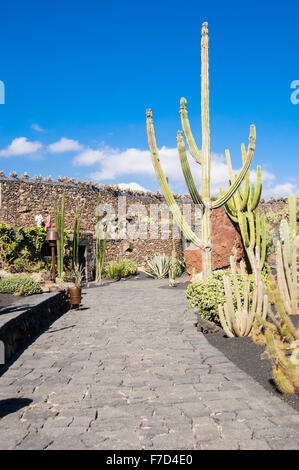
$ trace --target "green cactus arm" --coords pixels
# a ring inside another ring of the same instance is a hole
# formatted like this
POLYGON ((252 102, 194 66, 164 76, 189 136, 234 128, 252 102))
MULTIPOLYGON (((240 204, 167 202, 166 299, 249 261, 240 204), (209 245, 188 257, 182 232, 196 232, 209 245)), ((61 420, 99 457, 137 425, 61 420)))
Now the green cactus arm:
POLYGON ((281 393, 288 395, 293 395, 295 391, 294 387, 291 382, 285 375, 282 371, 282 370, 276 367, 273 367, 273 377, 277 386, 277 387, 281 393))
POLYGON ((186 104, 187 104, 187 100, 186 99, 182 97, 180 101, 180 113, 182 126, 184 134, 186 138, 189 149, 192 156, 195 160, 197 163, 202 164, 202 156, 199 151, 192 134, 189 122, 187 109, 186 104))
POLYGON ((238 223, 238 218, 236 214, 231 211, 230 207, 226 204, 225 207, 225 211, 226 209, 227 214, 232 221, 236 223, 238 223))
POLYGON ((252 191, 253 189, 251 204, 251 210, 254 211, 258 205, 261 197, 262 187, 262 180, 261 167, 259 164, 257 167, 257 179, 255 188, 253 185, 252 191))
POLYGON ((240 225, 241 232, 244 244, 246 248, 248 248, 250 243, 249 241, 248 228, 247 217, 247 213, 242 213, 240 219, 241 224, 240 225))
POLYGON ((203 205, 203 201, 196 188, 187 157, 184 141, 183 137, 182 132, 179 131, 177 135, 177 146, 179 154, 182 169, 187 186, 194 204, 203 205))
POLYGON ((291 264, 291 247, 290 240, 291 242, 290 228, 288 223, 286 219, 283 219, 280 224, 280 235, 281 241, 282 239, 286 248, 287 256, 287 257, 289 265, 291 264))
POLYGON ((250 246, 253 251, 254 249, 256 240, 255 225, 254 220, 254 216, 252 212, 250 211, 247 213, 248 217, 249 226, 250 240, 250 246))
MULTIPOLYGON (((244 181, 245 184, 243 193, 241 186, 239 188, 241 193, 242 199, 241 203, 240 208, 241 211, 245 210, 246 207, 248 203, 248 201, 250 194, 250 173, 248 169, 244 181)), ((243 143, 241 146, 242 160, 244 165, 246 161, 246 151, 245 146, 243 143)))
POLYGON ((256 136, 256 130, 254 125, 251 125, 250 129, 249 144, 247 153, 247 157, 246 161, 241 170, 238 176, 234 181, 228 190, 222 196, 212 203, 212 208, 215 209, 220 207, 226 203, 234 194, 242 182, 249 168, 253 158, 255 148, 256 136))
POLYGON ((289 216, 290 236, 290 240, 291 242, 292 235, 294 230, 296 233, 296 196, 293 194, 291 194, 288 198, 288 206, 289 216))
POLYGON ((197 246, 203 249, 210 249, 210 247, 205 246, 203 242, 196 235, 191 229, 185 220, 171 192, 163 171, 160 161, 157 148, 154 130, 152 115, 152 112, 149 108, 146 113, 147 119, 147 128, 148 140, 153 164, 159 184, 164 195, 166 201, 173 215, 174 219, 179 227, 183 232, 188 239, 197 246))
POLYGON ((266 256, 266 243, 267 239, 266 232, 266 219, 265 214, 262 214, 261 219, 261 258, 260 260, 261 268, 263 268, 265 262, 266 256))
POLYGON ((256 246, 258 246, 260 251, 261 243, 261 222, 259 213, 257 212, 255 215, 255 219, 256 237, 256 246))
MULTIPOLYGON (((233 170, 231 160, 230 153, 228 149, 226 149, 225 152, 228 170, 230 180, 229 181, 229 187, 231 187, 237 176, 233 174, 233 170)), ((228 204, 231 203, 235 206, 237 212, 238 211, 240 210, 241 203, 240 192, 241 184, 238 189, 229 201, 227 201, 228 204)))
POLYGON ((229 208, 231 213, 237 217, 238 214, 236 209, 232 201, 233 200, 230 200, 224 205, 229 208))

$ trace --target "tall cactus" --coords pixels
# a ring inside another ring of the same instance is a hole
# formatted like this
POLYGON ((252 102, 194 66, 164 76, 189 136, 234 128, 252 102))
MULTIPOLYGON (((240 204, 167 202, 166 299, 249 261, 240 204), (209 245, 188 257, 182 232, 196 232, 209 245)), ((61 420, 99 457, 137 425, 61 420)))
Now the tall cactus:
POLYGON ((159 183, 167 203, 171 210, 175 221, 188 239, 202 249, 202 268, 203 280, 212 273, 212 241, 211 218, 211 211, 224 205, 234 194, 242 182, 250 166, 254 153, 256 137, 255 125, 251 125, 250 129, 249 144, 244 164, 242 169, 237 177, 226 192, 221 195, 216 201, 211 201, 210 184, 210 173, 211 161, 210 140, 209 95, 209 48, 208 27, 207 23, 203 23, 202 28, 201 51, 201 94, 202 128, 202 152, 199 151, 191 132, 186 106, 187 102, 185 98, 181 98, 180 113, 183 131, 191 154, 197 163, 201 165, 202 169, 202 193, 200 196, 197 190, 192 176, 187 158, 182 131, 177 134, 177 143, 182 169, 188 189, 194 203, 200 205, 203 211, 202 222, 202 235, 200 239, 191 229, 184 218, 171 192, 160 162, 155 137, 152 115, 152 111, 149 108, 146 113, 147 119, 147 131, 152 160, 159 183))
MULTIPOLYGON (((257 209, 260 200, 262 188, 262 177, 260 164, 257 167, 257 180, 256 185, 252 184, 250 188, 250 171, 248 170, 244 180, 244 188, 240 185, 232 198, 225 205, 226 212, 232 221, 238 224, 243 242, 252 270, 254 269, 255 257, 255 247, 258 247, 261 256, 260 263, 261 268, 263 267, 266 255, 266 220, 264 214, 260 215, 257 209)), ((229 150, 226 150, 226 157, 230 181, 231 185, 235 178, 233 172, 229 150)), ((243 144, 241 148, 243 164, 246 162, 246 152, 243 144)), ((224 191, 220 190, 221 194, 224 191)))
POLYGON ((57 240, 57 272, 58 278, 62 279, 64 270, 64 229, 65 207, 65 192, 63 192, 60 211, 56 207, 54 202, 54 214, 55 226, 59 236, 59 240, 57 240))
POLYGON ((80 234, 81 224, 84 213, 84 205, 80 210, 77 206, 76 208, 74 221, 73 236, 73 268, 75 268, 75 266, 79 266, 79 250, 80 234))
POLYGON ((105 225, 103 231, 100 225, 100 214, 101 198, 101 194, 99 194, 96 211, 96 226, 95 230, 96 236, 96 266, 95 279, 96 283, 101 284, 106 254, 107 246, 107 240, 108 232, 107 234, 108 224, 108 219, 105 225))

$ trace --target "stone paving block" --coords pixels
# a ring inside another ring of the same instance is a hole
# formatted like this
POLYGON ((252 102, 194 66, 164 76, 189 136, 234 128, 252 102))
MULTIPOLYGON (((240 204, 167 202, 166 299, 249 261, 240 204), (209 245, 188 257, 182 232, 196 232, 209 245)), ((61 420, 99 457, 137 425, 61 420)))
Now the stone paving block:
POLYGON ((253 431, 253 437, 256 439, 273 439, 278 438, 285 439, 289 437, 293 437, 297 433, 295 429, 291 427, 281 427, 275 426, 277 427, 270 426, 272 427, 258 429, 253 431))
POLYGON ((270 450, 271 448, 265 439, 256 439, 244 440, 242 435, 241 441, 240 439, 239 444, 239 449, 242 450, 270 450))
POLYGON ((208 417, 202 417, 198 418, 193 418, 193 432, 198 444, 202 445, 203 442, 210 441, 219 440, 221 436, 220 435, 220 431, 217 425, 212 418, 208 417))
POLYGON ((211 414, 208 410, 201 402, 197 401, 198 402, 190 403, 183 403, 178 405, 178 407, 184 414, 190 418, 192 418, 204 416, 208 416, 211 414))
POLYGON ((210 442, 199 442, 197 447, 203 450, 239 450, 239 443, 238 441, 233 439, 228 439, 230 440, 217 440, 210 442))
POLYGON ((288 438, 274 439, 268 440, 268 444, 271 449, 274 450, 298 450, 299 446, 299 438, 293 437, 288 438))
POLYGON ((53 437, 41 434, 42 433, 35 432, 31 432, 17 445, 16 449, 19 450, 42 450, 47 448, 53 441, 53 437))
POLYGON ((181 433, 173 432, 173 433, 158 435, 152 439, 153 445, 153 449, 158 450, 191 450, 195 449, 195 440, 190 431, 189 437, 185 435, 183 440, 181 433))

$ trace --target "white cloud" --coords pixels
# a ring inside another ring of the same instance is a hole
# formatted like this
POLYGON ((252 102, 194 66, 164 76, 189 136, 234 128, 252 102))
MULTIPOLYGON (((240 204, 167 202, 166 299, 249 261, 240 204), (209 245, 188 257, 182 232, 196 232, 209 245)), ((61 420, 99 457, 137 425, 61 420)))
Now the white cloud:
MULTIPOLYGON (((142 150, 134 148, 130 148, 123 151, 106 146, 99 149, 87 148, 76 156, 73 161, 74 165, 85 166, 91 166, 95 165, 100 168, 91 174, 92 178, 98 181, 113 181, 121 177, 131 175, 141 175, 148 178, 149 181, 156 185, 156 178, 151 159, 150 150, 142 150)), ((160 160, 165 174, 169 179, 170 185, 172 190, 182 192, 186 191, 183 173, 180 166, 177 148, 168 148, 164 146, 159 151, 160 160)), ((292 192, 298 195, 299 191, 297 184, 289 180, 281 184, 275 184, 276 177, 274 173, 262 168, 262 181, 263 187, 262 196, 263 198, 286 196, 292 192)), ((211 158, 211 194, 217 196, 221 187, 225 191, 228 187, 228 171, 224 155, 212 153, 211 158)), ((201 166, 197 164, 187 151, 192 174, 196 185, 200 189, 201 181, 201 166)), ((256 183, 256 170, 254 166, 250 171, 250 179, 251 183, 256 183)), ((233 169, 234 174, 238 174, 241 168, 233 169)))
POLYGON ((60 153, 72 151, 78 151, 82 149, 84 147, 76 140, 68 139, 63 137, 58 141, 49 145, 48 150, 52 153, 60 153))
POLYGON ((291 194, 294 194, 299 196, 299 187, 294 184, 290 182, 285 182, 287 183, 278 184, 268 187, 263 190, 263 196, 266 200, 267 199, 272 196, 273 197, 280 197, 287 196, 291 194))
POLYGON ((0 157, 7 157, 19 155, 25 155, 37 152, 39 150, 43 147, 41 143, 37 141, 33 141, 33 142, 28 141, 26 137, 18 137, 20 138, 15 138, 8 147, 0 151, 0 157))
POLYGON ((143 187, 137 183, 133 182, 131 183, 120 183, 116 185, 122 190, 129 189, 133 191, 138 191, 151 192, 150 190, 143 187))
POLYGON ((38 132, 45 132, 46 130, 40 127, 37 123, 33 123, 31 126, 32 129, 38 132))

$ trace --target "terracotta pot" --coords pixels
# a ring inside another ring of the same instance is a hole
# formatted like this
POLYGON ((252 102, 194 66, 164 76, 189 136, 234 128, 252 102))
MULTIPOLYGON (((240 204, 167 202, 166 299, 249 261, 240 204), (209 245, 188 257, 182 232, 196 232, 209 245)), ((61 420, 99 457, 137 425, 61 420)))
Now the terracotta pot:
POLYGON ((75 305, 78 305, 79 308, 81 301, 81 287, 69 287, 68 290, 69 300, 70 304, 70 308, 71 308, 75 305))

